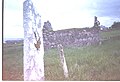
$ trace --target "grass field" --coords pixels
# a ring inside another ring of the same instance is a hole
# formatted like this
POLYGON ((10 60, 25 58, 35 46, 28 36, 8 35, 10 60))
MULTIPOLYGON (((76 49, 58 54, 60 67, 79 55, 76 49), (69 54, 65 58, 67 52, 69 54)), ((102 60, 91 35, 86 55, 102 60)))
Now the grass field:
MULTIPOLYGON (((97 45, 84 47, 68 48, 64 48, 65 58, 66 56, 66 61, 68 66, 69 76, 68 78, 64 78, 63 72, 62 68, 60 64, 60 61, 57 49, 52 49, 45 52, 45 57, 44 55, 45 63, 45 80, 50 81, 61 81, 65 80, 70 81, 87 81, 100 80, 98 81, 105 80, 120 80, 120 30, 116 30, 108 32, 103 32, 100 34, 103 40, 104 39, 110 39, 105 41, 100 45, 97 45)), ((14 44, 10 45, 3 45, 3 80, 23 80, 23 46, 20 44, 14 44)))

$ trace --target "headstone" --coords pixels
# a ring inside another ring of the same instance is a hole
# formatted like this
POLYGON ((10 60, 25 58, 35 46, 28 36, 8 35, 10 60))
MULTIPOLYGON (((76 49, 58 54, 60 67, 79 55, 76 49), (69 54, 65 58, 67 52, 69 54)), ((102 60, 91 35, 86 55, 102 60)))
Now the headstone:
POLYGON ((65 58, 63 48, 64 47, 60 44, 58 44, 58 49, 61 62, 63 69, 65 78, 69 77, 68 76, 68 70, 65 58))
POLYGON ((24 68, 24 80, 27 81, 39 81, 44 80, 44 58, 43 60, 44 55, 43 40, 42 32, 41 21, 41 16, 37 13, 36 12, 36 11, 31 0, 26 0, 25 2, 24 0, 23 7, 23 19, 24 35, 24 57, 23 55, 24 59, 24 65, 23 70, 24 68))

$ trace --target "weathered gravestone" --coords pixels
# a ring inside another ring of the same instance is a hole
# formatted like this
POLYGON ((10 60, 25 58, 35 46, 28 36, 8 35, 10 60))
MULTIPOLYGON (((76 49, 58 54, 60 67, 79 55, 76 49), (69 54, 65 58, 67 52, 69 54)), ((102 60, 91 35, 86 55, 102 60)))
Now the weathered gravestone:
POLYGON ((61 62, 61 64, 63 68, 65 78, 69 77, 68 76, 68 70, 65 58, 63 48, 64 47, 60 44, 58 44, 58 49, 61 62))
POLYGON ((24 72, 24 80, 27 81, 35 80, 39 81, 40 80, 44 80, 44 61, 43 59, 44 55, 43 40, 42 32, 41 21, 41 16, 37 13, 31 0, 26 0, 23 4, 23 19, 24 35, 24 68, 23 66, 24 72))

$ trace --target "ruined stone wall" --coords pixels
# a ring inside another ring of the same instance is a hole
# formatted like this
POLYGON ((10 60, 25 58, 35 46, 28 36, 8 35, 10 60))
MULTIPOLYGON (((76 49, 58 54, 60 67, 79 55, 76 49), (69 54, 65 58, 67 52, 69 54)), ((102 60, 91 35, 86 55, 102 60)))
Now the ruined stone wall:
POLYGON ((94 44, 98 44, 100 40, 99 35, 99 34, 98 30, 97 30, 93 28, 71 28, 73 29, 68 29, 55 31, 49 30, 44 29, 43 31, 43 35, 44 45, 45 50, 47 49, 56 48, 58 44, 61 44, 65 47, 78 47, 90 45, 94 44))

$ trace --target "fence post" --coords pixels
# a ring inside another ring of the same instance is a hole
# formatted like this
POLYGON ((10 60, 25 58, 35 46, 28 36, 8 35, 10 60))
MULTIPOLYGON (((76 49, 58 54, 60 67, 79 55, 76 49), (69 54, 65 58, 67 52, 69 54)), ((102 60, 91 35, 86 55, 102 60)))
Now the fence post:
POLYGON ((58 44, 58 49, 61 62, 64 72, 64 75, 66 79, 68 76, 68 69, 66 63, 66 61, 64 55, 63 46, 60 44, 58 44))
POLYGON ((44 80, 44 58, 43 60, 44 55, 43 40, 42 30, 41 23, 41 16, 37 13, 36 12, 36 11, 31 0, 26 0, 25 2, 24 0, 23 7, 23 19, 24 35, 24 57, 23 55, 24 65, 23 69, 24 71, 24 80, 27 81, 40 81, 44 80))

